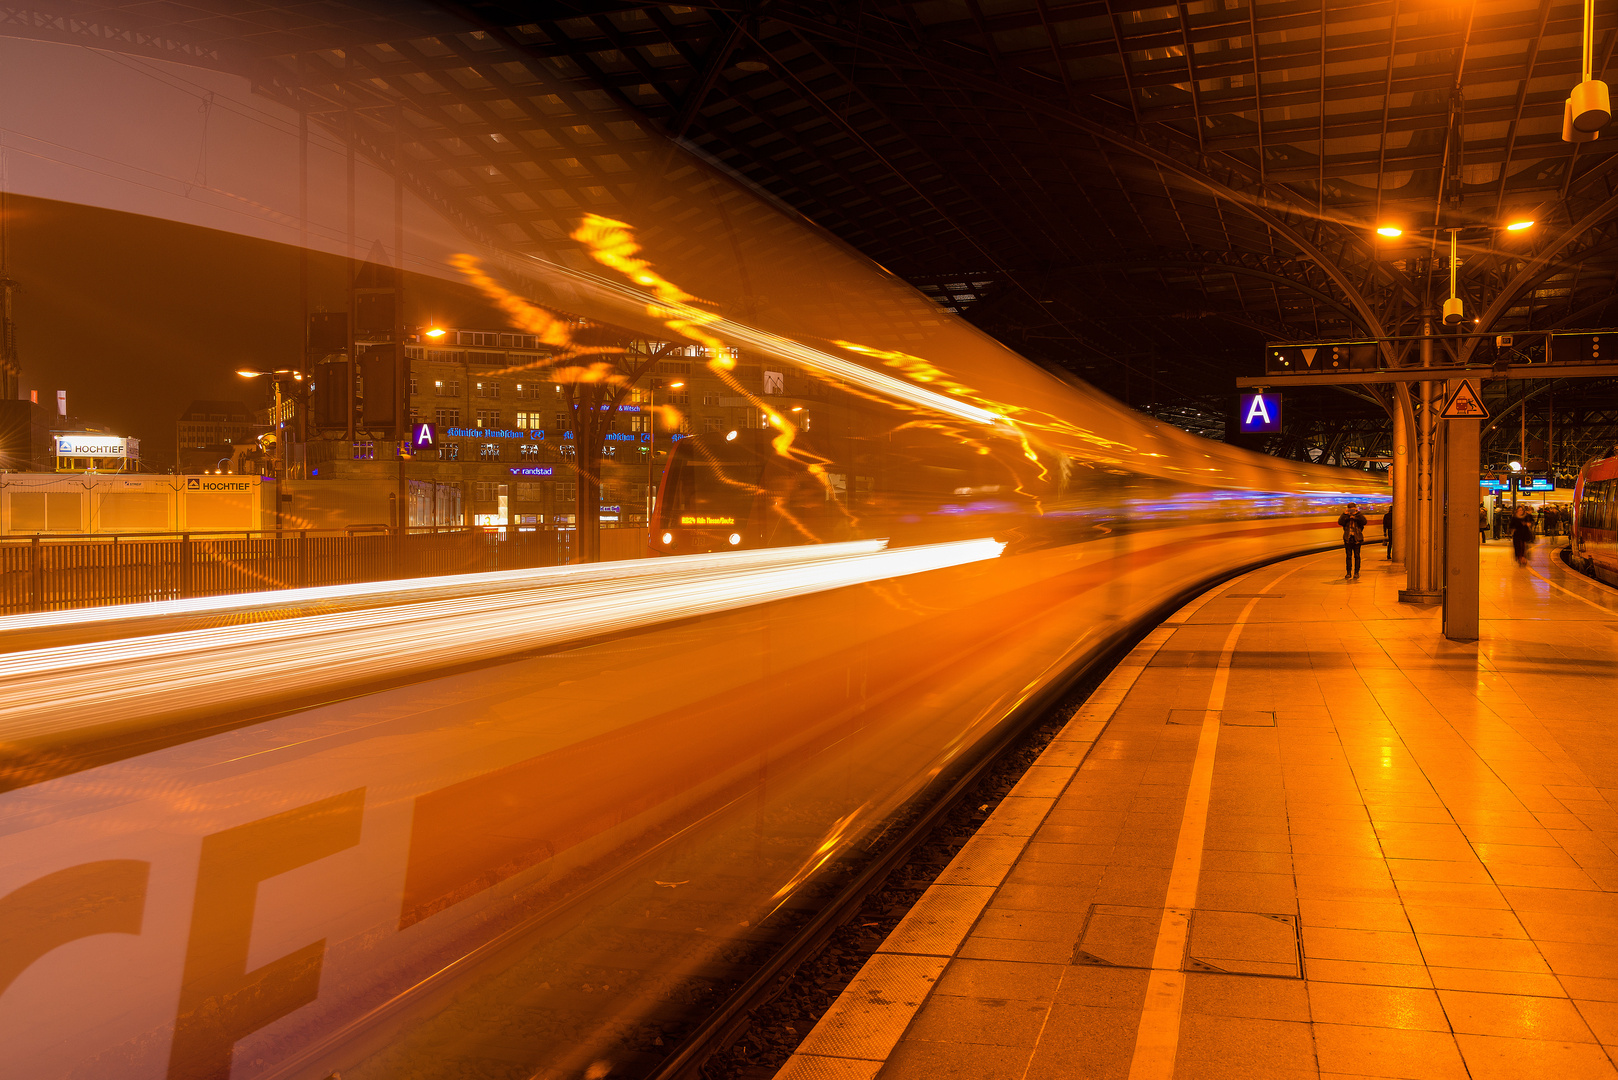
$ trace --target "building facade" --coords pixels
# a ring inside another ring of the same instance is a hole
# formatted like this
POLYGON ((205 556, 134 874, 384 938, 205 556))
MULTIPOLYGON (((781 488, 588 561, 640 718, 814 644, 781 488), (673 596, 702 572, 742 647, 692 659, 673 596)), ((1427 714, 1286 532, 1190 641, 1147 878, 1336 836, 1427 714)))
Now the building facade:
POLYGON ((213 471, 220 468, 219 459, 229 460, 240 453, 239 448, 253 444, 269 429, 267 416, 251 409, 244 402, 221 400, 194 400, 182 413, 176 425, 177 466, 180 471, 213 471))
MULTIPOLYGON (((407 421, 409 425, 432 425, 432 444, 415 448, 405 441, 358 436, 353 440, 311 438, 302 449, 303 468, 310 480, 368 478, 383 484, 411 479, 453 484, 462 490, 465 524, 570 530, 575 523, 577 445, 566 385, 552 370, 551 352, 533 336, 505 330, 437 328, 438 337, 419 330, 405 347, 407 421)), ((706 349, 694 345, 673 347, 633 389, 613 418, 602 445, 602 522, 606 528, 645 530, 649 505, 670 447, 686 434, 765 425, 764 414, 708 368, 706 349)), ((781 396, 787 388, 786 376, 743 360, 730 374, 752 394, 781 396)))

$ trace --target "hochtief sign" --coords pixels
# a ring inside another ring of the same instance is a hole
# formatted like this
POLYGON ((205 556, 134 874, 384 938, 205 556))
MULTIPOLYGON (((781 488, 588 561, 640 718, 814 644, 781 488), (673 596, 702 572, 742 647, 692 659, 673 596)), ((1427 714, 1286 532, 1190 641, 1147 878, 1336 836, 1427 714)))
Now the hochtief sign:
POLYGON ((139 439, 93 435, 60 435, 55 437, 56 455, 62 457, 139 459, 139 439))

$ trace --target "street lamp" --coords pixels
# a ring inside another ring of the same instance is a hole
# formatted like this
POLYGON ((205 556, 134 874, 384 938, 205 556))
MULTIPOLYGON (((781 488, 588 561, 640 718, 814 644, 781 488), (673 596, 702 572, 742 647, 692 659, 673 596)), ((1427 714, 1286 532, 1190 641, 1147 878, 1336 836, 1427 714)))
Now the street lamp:
POLYGON ((287 459, 285 446, 282 387, 282 378, 289 375, 295 382, 302 382, 305 373, 294 369, 279 369, 267 371, 246 368, 237 370, 236 374, 241 377, 250 379, 262 376, 271 376, 274 397, 273 402, 272 420, 277 432, 275 456, 278 465, 277 476, 284 479, 287 473, 287 459))

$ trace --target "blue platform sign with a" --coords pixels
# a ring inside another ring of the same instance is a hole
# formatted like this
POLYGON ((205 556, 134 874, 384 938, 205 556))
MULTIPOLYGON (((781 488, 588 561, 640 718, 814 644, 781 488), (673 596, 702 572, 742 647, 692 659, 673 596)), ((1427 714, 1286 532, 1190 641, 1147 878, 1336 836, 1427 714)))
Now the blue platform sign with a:
POLYGON ((433 423, 418 423, 413 426, 410 446, 414 450, 419 450, 431 448, 436 448, 436 429, 433 423))
POLYGON ((1262 433, 1279 432, 1281 428, 1281 395, 1265 393, 1240 394, 1239 428, 1242 433, 1262 433))

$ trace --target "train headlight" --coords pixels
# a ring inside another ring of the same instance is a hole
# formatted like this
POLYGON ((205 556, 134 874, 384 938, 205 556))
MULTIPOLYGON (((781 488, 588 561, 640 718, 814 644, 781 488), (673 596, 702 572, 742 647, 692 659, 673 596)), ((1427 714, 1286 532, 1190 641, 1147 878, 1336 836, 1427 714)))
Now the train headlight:
POLYGON ((673 537, 671 533, 666 532, 662 534, 661 540, 664 545, 669 545, 672 543, 673 537))
POLYGON ((742 539, 739 533, 733 533, 729 535, 728 540, 731 545, 739 545, 742 539))

